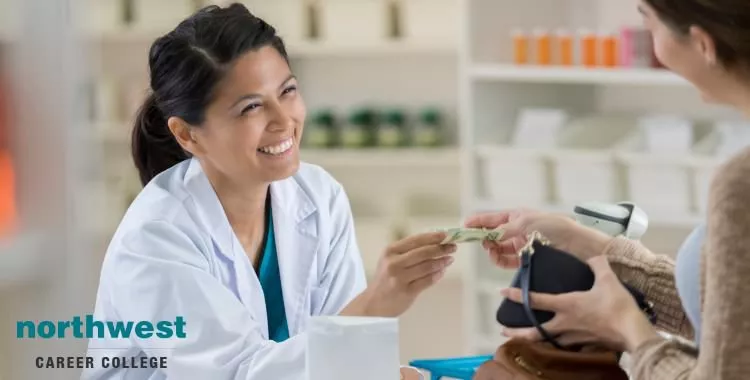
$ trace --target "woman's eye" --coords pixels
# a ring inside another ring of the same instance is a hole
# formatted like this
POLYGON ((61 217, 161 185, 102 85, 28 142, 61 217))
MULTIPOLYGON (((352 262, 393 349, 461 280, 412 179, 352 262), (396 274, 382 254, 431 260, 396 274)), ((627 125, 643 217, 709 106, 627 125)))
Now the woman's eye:
POLYGON ((296 91, 297 87, 295 86, 290 86, 285 89, 284 90, 282 94, 285 95, 292 92, 296 91))
POLYGON ((260 107, 260 104, 250 104, 242 110, 241 114, 243 114, 243 115, 248 112, 252 111, 260 107))

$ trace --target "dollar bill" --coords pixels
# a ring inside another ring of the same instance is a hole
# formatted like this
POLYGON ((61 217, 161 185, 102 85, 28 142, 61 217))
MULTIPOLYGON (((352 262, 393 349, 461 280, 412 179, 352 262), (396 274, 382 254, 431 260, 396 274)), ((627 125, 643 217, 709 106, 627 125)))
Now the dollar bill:
POLYGON ((501 229, 491 229, 469 228, 449 228, 439 230, 446 233, 446 238, 441 242, 442 244, 476 242, 488 240, 500 240, 505 232, 501 229))

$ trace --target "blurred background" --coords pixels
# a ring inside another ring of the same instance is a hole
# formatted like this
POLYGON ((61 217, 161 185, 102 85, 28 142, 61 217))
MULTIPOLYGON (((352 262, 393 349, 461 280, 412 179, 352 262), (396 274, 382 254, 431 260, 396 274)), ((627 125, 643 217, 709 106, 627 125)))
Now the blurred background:
MULTIPOLYGON (((652 223, 643 241, 655 251, 673 255, 684 237, 702 220, 711 172, 723 158, 747 144, 750 129, 734 112, 705 104, 692 86, 659 66, 636 9, 637 1, 569 0, 245 0, 249 9, 273 25, 284 38, 309 111, 301 157, 325 168, 344 184, 352 203, 359 243, 370 276, 384 247, 399 237, 436 228, 457 226, 470 213, 521 206, 569 213, 577 202, 631 200, 646 210, 652 223)), ((0 323, 0 379, 48 378, 50 373, 31 368, 29 358, 51 352, 74 356, 84 352, 85 342, 21 342, 14 338, 15 321, 22 319, 66 319, 92 311, 101 260, 121 216, 141 188, 129 154, 131 123, 148 89, 147 51, 154 39, 202 6, 217 2, 197 0, 0 0, 0 323)), ((478 246, 463 246, 445 280, 427 292, 400 321, 402 359, 490 353, 502 342, 494 316, 499 290, 513 274, 493 267, 478 246)))

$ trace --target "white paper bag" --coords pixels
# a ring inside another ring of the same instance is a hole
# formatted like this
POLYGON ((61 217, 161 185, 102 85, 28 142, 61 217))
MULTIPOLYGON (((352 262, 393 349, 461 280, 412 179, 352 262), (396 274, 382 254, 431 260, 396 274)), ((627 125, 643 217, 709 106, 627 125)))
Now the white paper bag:
POLYGON ((307 380, 398 380, 400 376, 398 320, 393 318, 349 317, 330 316, 326 317, 312 317, 308 328, 307 353, 307 380))

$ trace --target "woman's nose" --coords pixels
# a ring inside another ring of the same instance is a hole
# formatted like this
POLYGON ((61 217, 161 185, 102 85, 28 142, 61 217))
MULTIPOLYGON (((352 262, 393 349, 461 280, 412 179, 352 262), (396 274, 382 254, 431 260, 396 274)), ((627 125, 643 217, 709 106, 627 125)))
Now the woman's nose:
POLYGON ((270 124, 269 128, 276 131, 280 131, 292 128, 294 127, 294 119, 281 107, 278 105, 274 111, 274 114, 270 124))

